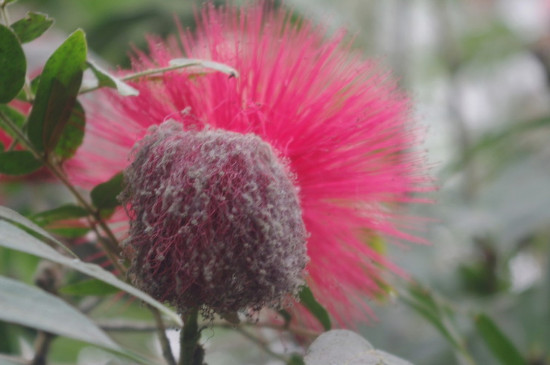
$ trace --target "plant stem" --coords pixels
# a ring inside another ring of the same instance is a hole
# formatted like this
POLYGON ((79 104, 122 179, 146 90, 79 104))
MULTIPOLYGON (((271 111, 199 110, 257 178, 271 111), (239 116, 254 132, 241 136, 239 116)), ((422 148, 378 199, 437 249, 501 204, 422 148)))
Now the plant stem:
POLYGON ((179 365, 202 365, 203 355, 203 350, 198 343, 200 336, 200 330, 198 324, 198 308, 190 310, 192 311, 186 315, 182 315, 182 319, 184 323, 180 338, 180 354, 179 365))

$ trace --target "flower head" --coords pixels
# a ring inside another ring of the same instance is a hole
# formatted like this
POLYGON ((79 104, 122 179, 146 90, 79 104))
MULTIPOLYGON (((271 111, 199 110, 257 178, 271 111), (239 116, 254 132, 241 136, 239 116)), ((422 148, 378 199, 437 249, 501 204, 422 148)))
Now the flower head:
MULTIPOLYGON (((263 4, 237 9, 230 6, 219 8, 208 6, 199 14, 196 33, 181 30, 180 41, 149 38, 150 54, 138 53, 133 62, 134 71, 168 65, 171 58, 185 57, 211 60, 226 64, 238 70, 241 75, 237 78, 214 72, 191 76, 188 70, 169 72, 150 79, 143 79, 132 84, 141 93, 135 97, 110 96, 116 109, 111 116, 102 115, 88 122, 86 139, 75 160, 71 161, 73 178, 83 184, 94 185, 128 166, 127 156, 133 145, 145 136, 149 127, 171 119, 189 133, 178 132, 174 139, 183 140, 205 133, 204 138, 212 138, 220 130, 246 135, 255 135, 270 147, 294 177, 291 182, 297 187, 303 222, 308 233, 307 252, 310 259, 306 281, 319 301, 344 325, 365 317, 365 297, 380 294, 383 269, 399 270, 369 244, 373 237, 381 235, 403 239, 411 238, 400 229, 392 209, 400 203, 414 201, 410 194, 421 190, 425 177, 411 148, 416 141, 410 115, 408 99, 398 91, 388 75, 381 73, 374 62, 365 60, 351 50, 342 31, 329 37, 325 30, 306 21, 293 23, 290 14, 281 9, 269 9, 263 4)), ((127 177, 140 170, 131 168, 127 177)), ((211 195, 216 191, 211 189, 205 191, 211 195)), ((183 199, 184 190, 177 196, 183 199)), ((188 169, 190 160, 184 160, 188 169)))
POLYGON ((254 134, 243 134, 220 130, 184 131, 181 124, 170 121, 151 127, 146 137, 137 144, 135 158, 124 174, 126 185, 121 199, 130 207, 131 224, 127 244, 131 248, 133 261, 131 269, 138 285, 156 298, 170 302, 183 312, 195 308, 224 313, 247 309, 259 310, 264 306, 280 306, 288 294, 295 294, 302 283, 302 273, 307 262, 306 247, 306 233, 295 188, 285 167, 274 154, 270 146, 254 134))

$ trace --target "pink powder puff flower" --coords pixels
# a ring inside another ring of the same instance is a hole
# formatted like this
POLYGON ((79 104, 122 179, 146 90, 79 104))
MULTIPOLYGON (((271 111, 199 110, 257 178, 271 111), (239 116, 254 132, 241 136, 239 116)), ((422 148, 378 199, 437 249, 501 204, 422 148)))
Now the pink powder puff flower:
MULTIPOLYGON (((262 3, 243 8, 206 6, 199 14, 196 33, 180 30, 181 45, 174 37, 165 42, 153 37, 149 38, 149 54, 138 52, 133 61, 133 71, 168 66, 170 59, 182 57, 210 60, 229 65, 239 71, 239 77, 229 77, 223 73, 209 72, 198 76, 186 68, 131 83, 141 93, 134 97, 122 97, 109 93, 108 97, 116 111, 89 119, 84 145, 68 165, 74 182, 89 187, 106 180, 129 165, 128 157, 133 145, 144 137, 149 127, 171 119, 181 124, 185 130, 220 129, 243 134, 253 133, 269 144, 288 165, 299 193, 302 216, 308 234, 307 251, 309 258, 306 281, 317 298, 341 325, 350 325, 366 319, 365 312, 372 313, 364 299, 383 293, 383 271, 403 272, 368 243, 380 235, 397 239, 416 240, 401 229, 403 220, 393 211, 401 204, 420 200, 412 196, 415 192, 424 191, 427 180, 418 155, 411 151, 417 141, 408 98, 397 90, 396 84, 371 61, 366 61, 351 49, 343 31, 329 36, 325 29, 305 21, 294 23, 289 13, 262 3)), ((293 310, 301 311, 299 304, 293 310)))

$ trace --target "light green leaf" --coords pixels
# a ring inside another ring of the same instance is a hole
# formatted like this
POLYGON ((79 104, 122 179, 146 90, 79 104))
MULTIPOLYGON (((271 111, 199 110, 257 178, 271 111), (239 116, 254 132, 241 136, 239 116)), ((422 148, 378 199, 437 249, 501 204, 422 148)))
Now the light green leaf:
POLYGON ((66 39, 63 43, 50 57, 46 63, 39 82, 35 100, 28 122, 28 134, 29 138, 36 148, 47 153, 54 149, 72 113, 81 83, 87 55, 87 47, 84 32, 78 29, 66 39))
POLYGON ((33 156, 31 152, 27 151, 9 151, 0 153, 0 173, 8 175, 23 175, 31 173, 37 170, 42 166, 42 162, 38 160, 33 156))
POLYGON ((87 64, 93 72, 97 79, 98 83, 97 87, 103 87, 103 86, 116 89, 120 95, 125 96, 135 96, 139 95, 139 91, 132 87, 115 76, 112 75, 106 71, 98 65, 88 59, 87 64))
POLYGON ((33 286, 28 285, 18 281, 0 276, 0 319, 4 321, 34 328, 59 335, 80 340, 119 352, 121 348, 115 343, 87 317, 61 299, 33 286))
POLYGON ((64 250, 64 252, 76 258, 77 257, 71 250, 58 240, 52 236, 47 232, 33 222, 14 211, 4 206, 0 206, 0 219, 20 225, 25 228, 39 236, 43 237, 58 247, 64 250))
POLYGON ((231 67, 227 65, 220 63, 212 61, 196 59, 183 58, 179 58, 170 60, 169 65, 171 66, 180 68, 195 67, 199 69, 201 73, 207 70, 211 70, 221 72, 227 74, 232 77, 238 77, 239 75, 238 71, 231 67))
MULTIPOLYGON (((135 297, 140 299, 161 311, 177 323, 181 325, 181 319, 178 315, 142 291, 118 279, 111 273, 94 264, 85 263, 78 259, 64 256, 40 240, 19 228, 5 221, 0 220, 0 245, 10 249, 27 253, 71 268, 87 275, 91 277, 102 281, 130 294, 135 297)), ((41 228, 34 225, 38 228, 37 232, 42 235, 48 235, 41 228)), ((34 223, 29 222, 31 226, 34 223)))
POLYGON ((502 365, 527 365, 526 361, 510 340, 486 314, 480 314, 475 317, 476 329, 483 339, 493 354, 499 361, 502 365))
POLYGON ((24 85, 26 72, 26 59, 24 53, 16 35, 10 29, 0 23, 0 103, 6 103, 15 98, 24 85))
POLYGON ((11 25, 11 27, 18 37, 21 43, 26 43, 31 41, 41 36, 44 32, 48 30, 54 22, 53 18, 49 18, 46 14, 32 12, 28 12, 25 18, 19 20, 11 25))

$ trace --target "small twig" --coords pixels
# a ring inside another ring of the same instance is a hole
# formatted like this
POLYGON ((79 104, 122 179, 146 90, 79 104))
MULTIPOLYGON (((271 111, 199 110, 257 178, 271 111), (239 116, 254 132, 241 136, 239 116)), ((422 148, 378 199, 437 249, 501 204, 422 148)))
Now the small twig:
POLYGON ((50 333, 39 331, 35 343, 35 354, 33 360, 31 361, 31 365, 47 365, 47 357, 51 344, 53 340, 56 336, 50 333))
POLYGON ((176 365, 176 361, 173 355, 172 349, 171 348, 170 343, 166 335, 166 329, 160 313, 157 309, 150 306, 148 306, 156 322, 157 332, 161 346, 163 355, 169 365, 176 365))
POLYGON ((317 331, 312 330, 302 327, 292 325, 288 326, 265 322, 254 323, 250 322, 244 322, 240 324, 236 325, 230 323, 224 322, 215 322, 211 324, 216 327, 231 329, 231 328, 242 327, 246 326, 264 328, 268 328, 280 331, 287 331, 295 335, 311 338, 317 338, 321 333, 317 331))
POLYGON ((256 337, 251 334, 242 328, 237 327, 235 330, 236 331, 246 338, 258 345, 262 350, 271 356, 283 361, 286 363, 289 360, 282 355, 277 353, 270 349, 268 344, 256 337))

